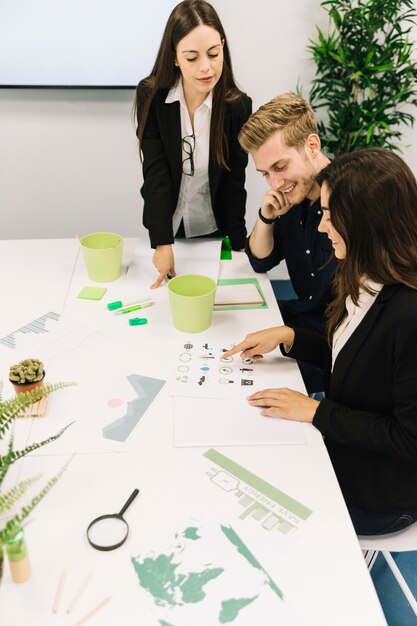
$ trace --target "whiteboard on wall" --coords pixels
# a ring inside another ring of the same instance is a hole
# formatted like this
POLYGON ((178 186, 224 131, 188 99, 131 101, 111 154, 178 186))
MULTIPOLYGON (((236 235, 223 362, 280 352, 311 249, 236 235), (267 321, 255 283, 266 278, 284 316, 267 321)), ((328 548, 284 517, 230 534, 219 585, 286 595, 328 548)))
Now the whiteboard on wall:
POLYGON ((167 19, 178 0, 0 0, 0 87, 133 87, 144 77, 149 74, 153 66, 167 19))

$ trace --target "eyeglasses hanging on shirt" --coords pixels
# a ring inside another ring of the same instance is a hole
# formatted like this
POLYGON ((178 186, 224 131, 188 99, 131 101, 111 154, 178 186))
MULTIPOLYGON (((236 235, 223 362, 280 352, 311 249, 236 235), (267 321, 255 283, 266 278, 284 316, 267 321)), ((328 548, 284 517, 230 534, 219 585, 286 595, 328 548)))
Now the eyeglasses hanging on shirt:
POLYGON ((190 176, 194 176, 194 161, 193 156, 195 148, 195 135, 194 134, 182 137, 182 144, 183 150, 188 156, 183 160, 182 165, 182 170, 185 175, 190 176))

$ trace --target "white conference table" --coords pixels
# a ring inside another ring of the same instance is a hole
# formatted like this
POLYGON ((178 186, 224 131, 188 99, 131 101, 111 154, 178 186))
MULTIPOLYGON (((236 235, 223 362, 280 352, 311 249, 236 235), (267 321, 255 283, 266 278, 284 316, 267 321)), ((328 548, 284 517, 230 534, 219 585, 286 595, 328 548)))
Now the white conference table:
MULTIPOLYGON (((84 363, 77 363, 77 351, 54 361, 53 380, 76 380, 78 385, 50 395, 46 417, 18 420, 15 431, 16 448, 56 433, 62 425, 76 419, 76 423, 58 440, 15 464, 10 470, 7 484, 41 472, 49 479, 75 453, 60 481, 33 512, 25 531, 33 572, 31 579, 20 585, 12 583, 6 561, 3 580, 0 586, 0 623, 5 626, 74 624, 106 596, 112 599, 88 624, 159 624, 149 602, 143 600, 130 560, 151 537, 174 527, 178 520, 210 514, 214 520, 222 519, 239 531, 300 618, 296 623, 313 626, 382 625, 386 623, 320 434, 310 425, 302 424, 305 444, 173 447, 173 399, 169 394, 169 384, 165 385, 134 431, 129 445, 116 447, 96 446, 89 435, 99 422, 100 410, 97 399, 100 379, 111 367, 169 381, 172 377, 175 346, 187 336, 172 327, 166 286, 151 293, 157 304, 146 310, 147 326, 130 327, 126 320, 109 315, 105 303, 133 293, 149 294, 148 287, 136 288, 130 284, 125 273, 133 257, 135 240, 126 240, 123 256, 124 270, 119 280, 108 284, 108 294, 99 302, 76 299, 81 287, 93 284, 88 280, 77 240, 0 241, 1 284, 5 303, 1 311, 0 338, 51 310, 95 330, 100 340, 98 349, 84 363), (313 513, 294 534, 286 538, 266 530, 250 515, 243 522, 229 494, 213 487, 208 476, 213 464, 203 455, 211 447, 311 509, 313 513), (136 486, 141 492, 126 513, 131 532, 124 546, 112 552, 98 552, 89 546, 84 533, 89 522, 100 514, 117 512, 136 486), (65 567, 68 575, 60 610, 52 614, 52 606, 59 577, 65 567), (86 575, 94 575, 71 615, 64 610, 86 575), (140 609, 139 617, 133 612, 136 601, 140 609)), ((282 322, 267 275, 256 275, 269 305, 268 309, 214 312, 211 328, 204 335, 204 340, 219 337, 235 343, 250 332, 282 322)), ((296 364, 277 353, 270 358, 277 373, 277 385, 305 390, 296 364)), ((222 261, 220 278, 254 276, 244 253, 233 253, 233 261, 222 261)), ((15 362, 17 354, 0 343, 0 379, 5 382, 4 396, 13 395, 7 377, 9 365, 15 362)), ((262 624, 275 624, 274 615, 256 615, 262 624)))

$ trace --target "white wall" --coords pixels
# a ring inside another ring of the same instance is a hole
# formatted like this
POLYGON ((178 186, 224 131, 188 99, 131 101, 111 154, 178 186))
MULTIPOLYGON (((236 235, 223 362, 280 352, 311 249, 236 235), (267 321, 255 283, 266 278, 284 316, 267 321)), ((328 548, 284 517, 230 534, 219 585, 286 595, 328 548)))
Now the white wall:
MULTIPOLYGON (((140 196, 141 174, 132 119, 133 90, 8 90, 0 90, 0 239, 66 237, 98 230, 112 230, 126 236, 134 236, 142 231, 141 220, 142 202, 140 196)), ((299 80, 305 85, 303 95, 307 96, 314 69, 307 50, 308 39, 315 36, 315 24, 325 26, 326 18, 318 0, 256 0, 212 0, 224 24, 232 54, 235 75, 242 89, 252 96, 255 108, 281 92, 295 89, 299 80)), ((249 229, 253 226, 260 200, 267 186, 250 162, 247 173, 248 204, 247 219, 249 229)), ((417 141, 405 150, 403 155, 417 174, 417 141)), ((414 131, 405 129, 404 144, 412 144, 414 131)))

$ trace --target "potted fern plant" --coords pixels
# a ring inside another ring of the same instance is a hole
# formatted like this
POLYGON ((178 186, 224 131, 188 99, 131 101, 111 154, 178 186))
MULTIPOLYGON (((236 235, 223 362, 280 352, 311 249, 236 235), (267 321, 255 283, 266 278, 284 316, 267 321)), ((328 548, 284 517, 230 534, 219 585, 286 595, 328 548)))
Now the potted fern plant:
POLYGON ((310 95, 310 101, 316 111, 323 108, 326 118, 318 123, 324 151, 333 156, 365 147, 382 147, 398 150, 402 134, 401 125, 413 126, 412 107, 417 106, 417 64, 413 59, 414 44, 410 35, 417 14, 414 0, 326 0, 320 4, 329 14, 329 24, 328 35, 317 27, 317 39, 310 41, 309 49, 317 68, 310 95))
POLYGON ((12 577, 15 582, 23 582, 29 578, 31 573, 23 532, 23 524, 33 510, 56 483, 65 470, 68 463, 64 465, 58 473, 46 482, 40 492, 31 499, 29 503, 21 507, 18 512, 10 513, 27 493, 33 485, 41 479, 42 474, 19 482, 3 492, 2 484, 11 466, 16 462, 31 452, 59 438, 71 424, 64 427, 56 434, 38 443, 31 444, 20 450, 15 450, 13 432, 12 428, 14 421, 25 408, 37 401, 43 396, 57 390, 73 384, 68 382, 60 382, 36 388, 31 391, 17 395, 11 399, 4 401, 2 397, 2 386, 0 382, 0 445, 8 436, 8 440, 0 449, 0 518, 4 518, 9 512, 9 517, 0 527, 0 581, 2 576, 3 566, 3 557, 5 550, 9 558, 12 577))

